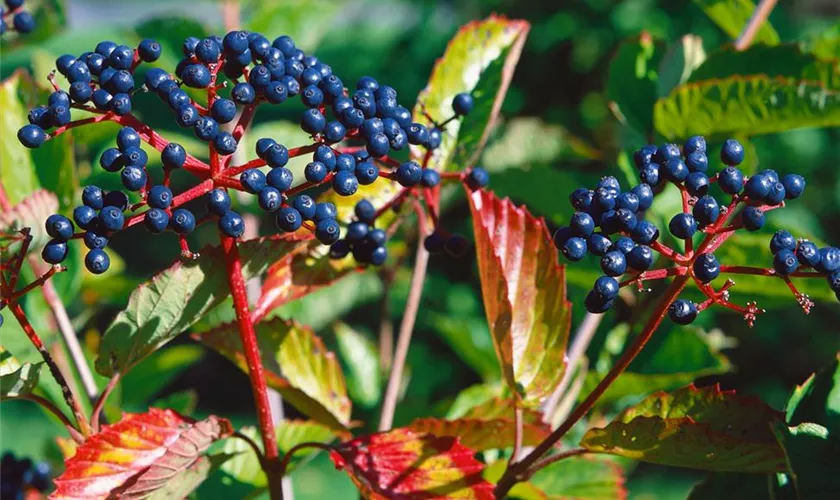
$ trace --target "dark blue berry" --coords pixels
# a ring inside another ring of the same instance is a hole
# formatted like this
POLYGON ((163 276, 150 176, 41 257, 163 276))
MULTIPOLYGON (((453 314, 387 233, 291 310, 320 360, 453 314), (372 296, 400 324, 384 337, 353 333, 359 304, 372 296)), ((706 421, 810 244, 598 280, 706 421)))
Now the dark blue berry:
POLYGON ((123 127, 119 132, 117 136, 117 146, 119 150, 124 152, 130 148, 139 148, 141 145, 141 138, 134 128, 130 127, 123 127))
POLYGON ((603 187, 599 187, 595 192, 593 198, 593 206, 600 210, 605 211, 614 209, 617 195, 613 190, 603 187))
POLYGON ((619 290, 619 283, 615 278, 608 276, 600 276, 595 282, 592 291, 598 295, 601 298, 609 300, 617 297, 619 290))
POLYGON ((229 237, 237 238, 244 234, 245 228, 245 224, 241 215, 233 211, 229 211, 220 217, 218 223, 218 227, 221 233, 229 237))
POLYGON ((150 68, 146 73, 144 80, 146 87, 150 90, 157 90, 160 84, 166 81, 171 81, 169 74, 165 70, 158 68, 150 68))
POLYGON ((686 213, 679 213, 673 217, 669 223, 669 231, 676 237, 680 239, 688 239, 693 236, 697 229, 697 223, 693 215, 686 213))
POLYGON ((741 214, 741 219, 743 227, 749 231, 756 231, 762 228, 765 223, 765 215, 758 207, 752 206, 746 206, 741 214))
POLYGON ((194 133, 197 138, 205 142, 211 142, 215 138, 219 131, 218 123, 213 119, 206 116, 201 116, 194 126, 194 133))
POLYGON ((652 204, 654 195, 650 185, 643 183, 632 188, 631 191, 638 199, 639 207, 638 205, 638 210, 647 210, 652 204))
POLYGON ((616 209, 626 209, 634 213, 639 210, 639 199, 637 195, 632 192, 623 192, 619 193, 616 199, 616 209))
POLYGON ((167 212, 160 208, 151 208, 145 213, 144 220, 144 225, 151 233, 161 233, 165 231, 168 226, 170 218, 167 212))
POLYGON ((617 250, 610 250, 601 258, 600 263, 601 268, 604 273, 609 276, 619 276, 625 273, 627 266, 625 254, 617 250))
POLYGON ((390 142, 384 133, 374 134, 367 142, 366 147, 367 152, 373 157, 378 158, 387 154, 390 148, 390 142))
POLYGON ((698 312, 695 303, 691 301, 683 299, 678 299, 669 306, 669 317, 676 323, 682 325, 687 325, 692 323, 696 319, 698 312))
POLYGON ((691 196, 698 197, 704 196, 709 191, 709 180, 705 173, 701 172, 692 172, 685 178, 685 186, 688 192, 691 196))
POLYGON ((59 241, 67 241, 73 236, 74 228, 73 223, 65 216, 57 214, 50 215, 45 222, 45 228, 48 235, 52 238, 59 241))
POLYGON ((609 250, 616 250, 626 255, 636 246, 635 242, 631 238, 627 237, 620 237, 610 248, 609 250))
POLYGON ((115 190, 107 193, 103 199, 104 205, 106 207, 115 207, 122 211, 127 210, 129 201, 127 195, 121 191, 115 190))
POLYGON ((337 208, 333 203, 329 202, 318 202, 315 207, 315 211, 314 215, 312 219, 316 222, 325 220, 334 219, 337 217, 337 208))
POLYGON ((612 241, 606 236, 600 233, 592 233, 587 239, 587 247, 589 252, 597 256, 603 256, 609 249, 612 245, 612 241))
MULTIPOLYGON (((370 255, 370 264, 378 266, 383 264, 387 259, 387 250, 383 245, 378 247, 374 248, 370 255)), ((459 254, 455 256, 460 256, 459 254)))
POLYGON ((148 156, 144 150, 136 147, 126 148, 120 158, 121 165, 142 168, 148 163, 148 156))
POLYGON ((18 131, 17 136, 22 145, 28 148, 38 148, 43 144, 46 139, 46 135, 42 128, 36 125, 29 124, 24 126, 18 131))
POLYGON ((84 236, 83 240, 85 245, 89 249, 102 249, 106 247, 108 243, 108 238, 94 231, 87 231, 84 236))
POLYGON ((796 271, 799 265, 799 262, 793 251, 789 249, 783 249, 774 254, 773 267, 777 273, 783 275, 788 275, 796 271))
POLYGON ((645 245, 636 245, 626 256, 627 265, 631 268, 640 271, 645 271, 649 269, 653 266, 655 258, 652 249, 645 245))
POLYGON ((406 133, 411 144, 420 145, 424 144, 428 139, 428 131, 425 126, 418 123, 412 123, 406 128, 406 133))
POLYGON ((289 169, 282 167, 278 168, 273 168, 266 176, 266 184, 276 189, 281 193, 287 191, 291 186, 293 182, 293 174, 289 169))
POLYGON ((303 219, 300 212, 296 209, 291 207, 283 207, 278 213, 275 220, 277 226, 281 231, 288 232, 293 232, 301 227, 303 219))
POLYGON ((617 222, 621 231, 628 233, 634 231, 638 223, 638 220, 634 212, 630 210, 621 208, 617 210, 615 216, 617 222))
POLYGON ((651 163, 646 165, 640 169, 639 176, 640 180, 650 186, 658 186, 661 181, 660 174, 660 168, 659 164, 655 163, 651 163))
POLYGON ((88 185, 83 189, 82 196, 82 201, 84 205, 96 210, 101 209, 104 205, 104 200, 103 202, 104 195, 103 191, 98 187, 93 185, 88 185))
POLYGON ((50 264, 60 264, 67 256, 68 250, 67 243, 63 241, 52 240, 44 246, 41 254, 44 261, 50 264))
POLYGON ((95 52, 107 58, 114 50, 118 46, 114 42, 108 41, 102 41, 97 44, 95 48, 95 52))
POLYGON ((253 168, 243 171, 240 175, 240 182, 245 190, 253 194, 260 192, 266 185, 266 177, 259 169, 253 168))
POLYGON ((93 208, 83 205, 75 208, 73 212, 73 220, 78 227, 82 229, 89 229, 96 219, 97 217, 97 212, 93 208))
POLYGON ((595 226, 593 218, 587 212, 576 212, 572 217, 569 224, 574 235, 579 236, 586 237, 593 233, 595 226))
POLYGON ((444 241, 444 248, 445 252, 454 257, 462 257, 467 254, 470 248, 470 243, 465 237, 459 234, 452 234, 444 241))
POLYGON ((792 251, 796 249, 796 240, 791 233, 785 230, 778 230, 772 237, 770 241, 770 248, 772 253, 775 254, 784 249, 790 250, 792 251))
POLYGON ((362 241, 367 235, 369 231, 368 224, 360 221, 351 222, 347 227, 346 240, 352 243, 362 241))
POLYGON ((107 231, 119 231, 124 226, 124 217, 121 209, 114 206, 105 206, 99 213, 97 219, 100 227, 107 231))
POLYGON ((767 195, 764 199, 764 202, 770 205, 777 205, 781 203, 785 198, 786 194, 784 186, 781 182, 772 183, 769 191, 767 195))
POLYGON ((183 166, 186 160, 186 151, 180 144, 174 143, 168 143, 161 153, 161 160, 164 168, 170 170, 180 168, 183 166))
POLYGON ((316 225, 315 232, 316 237, 323 245, 330 245, 338 241, 340 234, 340 225, 333 219, 320 220, 316 225))
POLYGON ((621 220, 617 216, 617 212, 614 210, 608 210, 600 214, 600 218, 596 218, 596 223, 599 224, 602 230, 606 234, 613 234, 619 232, 621 229, 621 220))
POLYGON ((231 91, 231 98, 235 103, 243 105, 252 104, 255 100, 256 96, 256 92, 253 86, 244 82, 240 82, 235 85, 231 91))
POLYGON ((278 81, 271 81, 263 91, 263 93, 267 101, 272 104, 281 104, 289 97, 288 90, 282 82, 278 81))
POLYGON ((570 194, 569 199, 572 206, 577 210, 586 210, 592 204, 594 192, 585 188, 578 188, 570 194))
POLYGON ((70 107, 70 98, 68 93, 59 90, 51 93, 48 98, 48 106, 51 107, 59 106, 70 107))
POLYGON ((680 159, 681 155, 681 149, 675 144, 670 143, 659 146, 654 154, 654 160, 661 165, 665 165, 672 160, 680 159))
POLYGON ((431 168, 424 168, 422 174, 421 181, 421 185, 428 188, 434 187, 440 184, 441 178, 439 173, 435 170, 431 168))
POLYGON ((698 256, 694 262, 692 267, 695 277, 703 283, 709 283, 720 275, 720 265, 718 260, 713 253, 705 253, 698 256))
POLYGON ((800 263, 805 266, 815 267, 819 265, 820 261, 820 253, 818 247, 812 242, 806 240, 799 243, 796 249, 795 253, 800 263))
POLYGON ((88 252, 85 257, 85 266, 92 274, 101 274, 107 271, 110 266, 110 258, 102 249, 93 249, 88 252))
POLYGON ((341 123, 337 121, 331 121, 326 124, 323 132, 323 136, 326 142, 330 144, 334 144, 340 142, 344 139, 346 134, 346 130, 345 126, 341 123))
POLYGON ((385 245, 387 239, 387 235, 384 230, 380 229, 371 229, 365 239, 369 242, 376 246, 380 246, 385 245))
POLYGON ((804 177, 796 174, 787 174, 782 178, 781 182, 785 189, 785 197, 788 199, 796 199, 803 193, 806 183, 804 177))
POLYGON ((73 101, 77 103, 82 104, 87 103, 91 98, 93 93, 93 89, 88 82, 75 82, 70 85, 69 93, 73 101))
POLYGON ((59 72, 61 74, 66 76, 67 73, 72 64, 76 62, 77 58, 69 54, 64 54, 56 59, 56 68, 59 72))
POLYGON ((311 108, 315 108, 320 107, 324 100, 324 94, 317 86, 313 85, 308 85, 301 93, 301 100, 305 106, 311 108))
POLYGON ((820 248, 819 255, 820 253, 820 260, 818 264, 814 266, 817 271, 824 274, 828 274, 840 269, 840 249, 833 247, 820 248))
POLYGON ((147 195, 146 201, 149 207, 163 209, 169 208, 171 204, 173 196, 172 191, 167 187, 163 185, 154 185, 149 191, 147 195))
POLYGON ((456 115, 462 116, 469 114, 472 109, 473 109, 474 103, 473 97, 468 93, 458 93, 454 98, 452 104, 452 108, 456 115))
POLYGON ((434 255, 442 253, 445 251, 445 239, 440 232, 436 231, 424 238, 424 247, 430 254, 434 255))
POLYGON ((113 50, 108 57, 108 61, 112 68, 126 70, 130 68, 133 62, 134 50, 125 45, 120 45, 113 50))
POLYGON ((653 145, 647 145, 634 152, 633 156, 633 160, 635 165, 637 169, 641 169, 653 161, 653 156, 656 152, 657 148, 653 145))
POLYGON ((335 153, 331 147, 324 145, 319 145, 314 154, 313 155, 313 160, 322 163, 326 167, 328 171, 334 171, 336 164, 336 157, 335 153))
POLYGON ((689 154, 686 158, 685 162, 690 172, 706 172, 708 168, 708 159, 705 153, 699 152, 694 152, 689 154))
POLYGON ((194 51, 196 58, 203 63, 214 63, 218 61, 221 54, 221 47, 216 42, 216 41, 210 38, 205 38, 196 45, 194 51))
POLYGON ((422 177, 422 167, 417 163, 413 161, 403 163, 399 166, 396 172, 396 179, 402 186, 411 187, 419 183, 422 177))
POLYGON ((696 152, 699 153, 705 153, 707 146, 704 136, 693 136, 688 138, 684 144, 683 149, 683 153, 687 158, 691 154, 696 152))
POLYGON ((188 209, 178 209, 174 210, 170 219, 170 227, 177 233, 183 235, 191 233, 195 229, 196 221, 194 215, 188 209))
POLYGON ((648 245, 652 243, 658 239, 660 233, 658 228, 650 222, 642 220, 638 222, 635 229, 633 230, 632 235, 633 240, 638 243, 648 245))
POLYGON ((341 171, 335 175, 332 182, 332 186, 336 193, 341 196, 350 196, 356 193, 359 183, 353 172, 341 171))
POLYGON ((217 188, 210 191, 207 195, 207 208, 209 212, 217 216, 222 216, 230 210, 231 204, 231 198, 225 190, 220 188, 217 188))
POLYGON ((314 219, 316 210, 316 203, 309 195, 300 195, 293 200, 292 207, 296 209, 304 220, 310 220, 314 219))
POLYGON ((126 166, 121 173, 121 180, 126 189, 130 191, 138 191, 146 185, 147 177, 145 170, 143 168, 135 166, 126 166))
POLYGON ((86 63, 82 61, 77 61, 72 64, 67 73, 67 77, 69 81, 74 82, 91 82, 91 73, 90 69, 86 63))
POLYGON ((484 169, 480 167, 473 167, 469 172, 465 180, 468 186, 469 187, 474 190, 482 188, 487 186, 489 182, 489 176, 488 172, 484 169))
POLYGON ((124 161, 122 157, 122 153, 116 148, 109 148, 104 151, 100 158, 100 166, 105 170, 109 172, 118 172, 124 165, 124 161))
POLYGON ((721 150, 720 157, 722 162, 727 165, 734 166, 741 164, 744 158, 744 148, 737 140, 729 139, 724 142, 721 150))
POLYGON ((304 175, 307 181, 311 183, 319 183, 323 181, 326 177, 329 172, 323 163, 316 161, 314 161, 307 164, 304 170, 304 175))
POLYGON ((316 134, 322 132, 326 124, 326 121, 322 113, 317 109, 309 109, 302 114, 301 123, 301 128, 305 131, 311 134, 316 134))
POLYGON ((377 180, 379 173, 377 166, 371 161, 364 161, 362 162, 357 162, 355 170, 355 174, 358 180, 361 185, 370 185, 377 180))
POLYGON ((662 172, 667 179, 675 183, 681 183, 686 179, 689 173, 688 168, 681 158, 674 158, 665 163, 662 172))
POLYGON ((213 144, 214 148, 220 155, 225 156, 233 154, 236 150, 237 146, 237 141, 230 132, 224 131, 220 131, 213 140, 213 144))
POLYGON ((593 314, 602 314, 612 307, 615 299, 608 299, 599 295, 593 290, 586 295, 584 304, 587 311, 593 314))
POLYGON ((720 208, 718 203, 715 198, 709 195, 705 195, 698 199, 693 208, 692 213, 699 226, 704 227, 712 224, 716 222, 720 214, 720 208))
POLYGON ((232 100, 220 98, 215 101, 211 107, 211 116, 219 123, 229 123, 235 117, 237 109, 235 104, 232 100))
POLYGON ((248 44, 249 44, 247 31, 231 31, 223 38, 223 47, 225 51, 234 54, 240 54, 248 50, 248 44))
POLYGON ((363 199, 356 203, 354 208, 354 212, 357 218, 362 222, 366 224, 373 224, 375 220, 376 210, 373 204, 369 200, 363 199))
POLYGON ((412 122, 412 115, 409 110, 402 106, 397 106, 397 107, 391 117, 404 129, 408 129, 412 122))
POLYGON ((728 166, 718 174, 718 182, 720 187, 725 193, 734 195, 739 193, 744 188, 744 177, 742 172, 737 168, 733 166, 728 166))

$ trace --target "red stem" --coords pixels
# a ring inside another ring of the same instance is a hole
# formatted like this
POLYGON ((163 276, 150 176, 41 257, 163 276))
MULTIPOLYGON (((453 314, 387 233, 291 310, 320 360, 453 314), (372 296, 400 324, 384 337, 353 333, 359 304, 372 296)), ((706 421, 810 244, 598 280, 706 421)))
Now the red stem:
POLYGON ((250 314, 244 279, 242 275, 241 264, 236 239, 222 235, 222 245, 225 255, 228 279, 237 319, 242 345, 257 409, 257 414, 265 452, 266 460, 271 461, 276 460, 279 454, 275 435, 274 425, 272 419, 264 370, 253 324, 250 319, 250 314))
MULTIPOLYGON (((772 269, 743 266, 737 266, 721 265, 720 268, 721 273, 739 274, 765 276, 781 276, 772 269)), ((813 278, 825 277, 821 274, 816 272, 802 271, 796 271, 786 276, 790 277, 813 278)))

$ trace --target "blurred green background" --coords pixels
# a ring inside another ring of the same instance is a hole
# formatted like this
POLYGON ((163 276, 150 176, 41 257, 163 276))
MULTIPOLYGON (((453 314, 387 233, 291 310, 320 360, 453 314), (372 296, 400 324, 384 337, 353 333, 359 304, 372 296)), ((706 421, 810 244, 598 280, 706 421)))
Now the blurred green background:
MULTIPOLYGON (((290 33, 302 48, 315 53, 347 81, 369 74, 397 89, 402 103, 409 107, 426 82, 433 65, 461 24, 495 12, 530 21, 532 28, 483 163, 493 174, 490 187, 559 226, 572 214, 566 195, 578 185, 591 186, 601 175, 621 175, 617 165, 621 152, 641 145, 647 140, 621 126, 610 110, 605 88, 610 61, 620 43, 645 31, 664 44, 673 44, 689 33, 699 37, 707 54, 732 41, 692 1, 642 0, 612 1, 473 0, 437 2, 418 0, 283 1, 279 2, 241 2, 242 27, 261 31, 270 38, 290 33)), ((729 373, 703 378, 760 398, 781 409, 792 387, 832 359, 840 346, 840 307, 833 301, 819 301, 809 316, 803 314, 782 283, 774 281, 734 296, 739 302, 755 299, 768 310, 751 330, 738 316, 718 310, 700 316, 709 344, 722 351, 733 367, 729 373)), ((397 426, 418 416, 443 415, 460 389, 497 378, 498 369, 484 318, 473 256, 462 259, 433 258, 409 359, 406 396, 397 409, 397 426)), ((0 71, 5 79, 18 67, 28 67, 42 83, 53 59, 64 52, 81 53, 105 38, 130 45, 147 36, 177 43, 185 37, 224 31, 220 3, 170 0, 118 1, 66 0, 41 2, 64 14, 51 31, 39 29, 31 38, 3 40, 0 71)), ((404 267, 387 287, 374 273, 354 276, 336 286, 285 307, 283 313, 311 326, 342 356, 355 405, 354 417, 374 429, 383 377, 357 368, 376 362, 376 340, 383 310, 396 329, 407 292, 409 271, 404 267), (338 344, 329 324, 339 317, 365 335, 369 342, 361 348, 338 344)), ((804 174, 809 182, 805 197, 783 211, 772 212, 759 244, 739 248, 742 257, 761 267, 771 265, 766 243, 775 228, 786 227, 818 241, 840 243, 840 129, 804 129, 750 138, 751 166, 804 174)), ((122 390, 125 410, 138 411, 153 400, 193 407, 196 414, 219 413, 241 425, 253 423, 252 403, 246 376, 221 357, 184 339, 165 349, 176 362, 150 358, 122 390)), ((99 334, 124 305, 132 288, 178 257, 172 234, 148 240, 140 230, 129 230, 112 241, 126 271, 95 280, 85 274, 79 292, 64 294, 76 325, 92 350, 99 334)), ((56 429, 38 409, 25 402, 3 403, 0 432, 3 450, 56 460, 58 456, 52 437, 56 429)), ((833 0, 781 2, 769 19, 783 40, 806 40, 838 24, 840 4, 833 0)), ((703 473, 643 465, 629 477, 630 498, 684 498, 703 473)), ((294 474, 297 498, 351 498, 352 485, 322 454, 294 474)), ((115 188, 119 181, 95 168, 98 154, 112 143, 115 130, 104 126, 75 134, 80 182, 115 188)), ((570 299, 579 305, 598 265, 590 260, 568 271, 570 299)), ((181 136, 167 110, 151 97, 141 111, 147 122, 175 138, 181 136)), ((274 132, 290 130, 277 122, 296 121, 301 109, 291 105, 260 112, 256 124, 274 132)), ((469 212, 460 195, 446 203, 445 221, 448 228, 471 236, 469 212)), ((630 318, 629 307, 607 314, 589 354, 595 360, 613 326, 630 318)), ((212 228, 195 234, 195 247, 216 241, 212 228)), ((578 305, 574 325, 584 314, 578 305)), ((187 186, 186 176, 174 184, 187 186)))

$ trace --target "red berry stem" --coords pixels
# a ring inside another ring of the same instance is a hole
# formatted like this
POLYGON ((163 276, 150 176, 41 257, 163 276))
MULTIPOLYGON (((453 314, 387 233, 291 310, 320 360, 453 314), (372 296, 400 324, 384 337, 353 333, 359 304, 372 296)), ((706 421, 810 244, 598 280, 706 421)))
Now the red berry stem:
MULTIPOLYGON (((721 265, 720 267, 721 273, 750 275, 767 276, 779 276, 774 269, 766 268, 761 268, 746 266, 741 266, 721 265)), ((788 277, 809 278, 825 278, 825 276, 817 272, 809 271, 797 271, 788 275, 788 277)))
POLYGON ((270 408, 266 380, 254 326, 251 320, 245 284, 242 274, 241 265, 236 239, 221 235, 222 245, 225 255, 228 279, 237 319, 244 354, 254 397, 256 403, 259 426, 262 436, 266 459, 270 462, 278 459, 278 452, 273 421, 270 408))

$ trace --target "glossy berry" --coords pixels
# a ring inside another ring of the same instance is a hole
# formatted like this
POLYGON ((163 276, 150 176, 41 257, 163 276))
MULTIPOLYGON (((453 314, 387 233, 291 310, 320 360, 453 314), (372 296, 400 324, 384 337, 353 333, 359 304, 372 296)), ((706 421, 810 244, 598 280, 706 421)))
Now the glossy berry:
POLYGON ((356 204, 354 208, 354 212, 357 218, 362 222, 367 224, 371 224, 375 221, 376 211, 375 207, 370 201, 366 199, 362 199, 356 204))
POLYGON ((169 143, 161 153, 161 160, 164 168, 170 170, 180 168, 183 166, 186 160, 186 151, 180 144, 174 143, 169 143))
POLYGON ((600 188, 596 189, 593 198, 593 206, 601 210, 611 210, 615 208, 616 200, 616 193, 612 190, 601 186, 600 188))
POLYGON ((271 168, 277 168, 286 166, 289 160, 289 156, 288 149, 272 139, 264 138, 258 140, 256 150, 258 157, 264 160, 271 168))
POLYGON ((609 310, 614 305, 614 299, 608 299, 599 295, 593 290, 587 294, 584 303, 585 307, 589 313, 596 314, 601 314, 609 310))
POLYGON ((59 241, 67 241, 73 236, 74 228, 73 224, 67 217, 57 214, 49 216, 45 222, 45 228, 48 235, 52 238, 59 241))
POLYGON ((592 203, 594 192, 585 188, 578 188, 572 192, 569 198, 572 207, 578 210, 586 210, 592 203))
POLYGON ((266 185, 266 178, 262 171, 254 168, 243 171, 240 175, 240 182, 245 190, 250 193, 255 194, 261 191, 266 185))
POLYGON ((88 185, 83 189, 82 196, 82 201, 84 205, 96 210, 101 209, 104 205, 104 193, 99 187, 92 185, 88 185))
POLYGON ((130 191, 138 191, 146 185, 147 177, 145 170, 143 168, 135 166, 126 166, 121 173, 121 180, 126 189, 130 191))
POLYGON ((281 231, 288 232, 293 232, 300 228, 303 219, 300 212, 294 208, 290 207, 283 207, 278 213, 275 220, 277 226, 281 231))
POLYGON ((742 172, 734 166, 728 166, 718 174, 718 183, 722 191, 728 194, 739 194, 743 188, 743 183, 744 177, 742 172))
POLYGON ((601 268, 604 273, 609 276, 619 276, 625 273, 627 266, 625 254, 617 250, 610 250, 601 258, 600 263, 601 268))
POLYGON ((312 218, 316 223, 323 220, 335 219, 337 216, 337 208, 333 203, 329 202, 320 202, 315 204, 315 212, 312 218))
POLYGON ((93 249, 88 252, 85 257, 85 266, 92 274, 101 274, 107 271, 110 266, 110 258, 102 249, 93 249))
POLYGON ((639 203, 638 210, 647 210, 652 205, 653 199, 653 191, 649 184, 642 183, 632 188, 631 191, 637 198, 639 203))
POLYGON ((270 170, 266 176, 266 184, 276 189, 282 193, 290 189, 293 182, 293 175, 291 171, 284 167, 279 168, 274 168, 270 170))
POLYGON ((696 318, 698 313, 697 308, 695 303, 691 301, 683 299, 678 299, 671 304, 668 311, 670 319, 679 325, 687 325, 692 323, 696 318))
POLYGON ((102 249, 106 247, 108 243, 108 238, 105 236, 93 231, 87 231, 83 238, 85 246, 89 249, 95 249, 97 248, 102 249))
POLYGON ((688 156, 692 153, 698 152, 701 153, 705 153, 707 146, 704 136, 693 136, 688 138, 685 143, 683 147, 683 155, 688 156))
POLYGON ((600 297, 608 300, 617 297, 619 290, 619 283, 615 278, 608 276, 600 276, 595 282, 592 291, 596 293, 600 297))
POLYGON ((713 224, 717 221, 720 214, 720 207, 715 198, 709 195, 705 195, 698 199, 693 208, 692 213, 697 223, 700 227, 704 227, 713 224))
POLYGON ((567 239, 560 250, 567 259, 572 262, 581 260, 587 253, 587 244, 584 238, 574 236, 567 239))
POLYGON ((420 165, 413 161, 409 161, 400 165, 396 171, 396 179, 402 186, 411 187, 419 183, 422 177, 422 169, 420 165))
POLYGON ((645 271, 649 269, 653 266, 655 259, 652 249, 645 245, 636 245, 626 256, 626 260, 629 267, 638 271, 645 271))
POLYGON ((697 229, 697 223, 692 214, 680 213, 673 217, 669 223, 669 230, 671 234, 680 239, 688 239, 693 236, 697 229))
POLYGON ((233 120, 237 112, 236 104, 231 100, 222 98, 218 98, 213 104, 211 108, 211 116, 219 123, 227 123, 233 120))
POLYGON ((813 242, 807 241, 801 241, 797 246, 795 253, 801 265, 806 266, 815 267, 819 265, 820 261, 820 253, 818 247, 813 242))
POLYGON ((44 246, 41 255, 43 260, 50 264, 59 264, 66 259, 68 251, 67 243, 63 241, 52 240, 44 246))
POLYGON ((728 139, 723 144, 720 151, 720 160, 726 165, 740 165, 743 160, 744 162, 744 146, 739 142, 734 139, 728 139))
POLYGON ((720 275, 720 265, 718 260, 714 254, 709 253, 705 253, 698 256, 694 262, 692 267, 695 277, 704 283, 709 283, 720 275))
POLYGON ((355 221, 347 225, 346 238, 349 242, 358 242, 362 240, 367 236, 369 229, 368 225, 365 222, 355 221))
POLYGON ((699 152, 693 152, 688 155, 685 160, 686 165, 690 172, 706 172, 708 168, 708 159, 705 153, 699 152))
POLYGON ((616 199, 616 209, 626 209, 634 213, 639 210, 639 199, 637 195, 632 192, 623 192, 619 193, 616 199))
POLYGON ((194 229, 196 224, 195 216, 188 209, 177 209, 172 212, 170 220, 170 226, 172 230, 179 234, 183 235, 191 233, 194 229))
POLYGON ((472 96, 468 93, 459 93, 453 98, 452 107, 455 114, 461 116, 469 114, 473 108, 474 104, 474 100, 472 96))
POLYGON ((283 201, 281 193, 279 190, 271 186, 267 186, 258 192, 258 204, 263 211, 273 212, 279 210, 283 201))
POLYGON ((302 115, 300 125, 303 130, 311 134, 317 134, 324 130, 326 124, 326 120, 321 112, 317 109, 309 109, 302 115))
POLYGON ((765 215, 758 207, 752 206, 746 206, 741 214, 741 220, 743 227, 749 231, 756 231, 762 228, 765 223, 765 215))
POLYGON ((228 211, 218 220, 218 227, 221 233, 232 238, 237 238, 244 234, 245 228, 245 224, 241 215, 233 211, 228 211))
POLYGON ((322 162, 314 161, 307 164, 304 170, 304 175, 307 181, 311 183, 319 183, 323 181, 326 177, 329 172, 326 167, 322 162))
POLYGON ((29 124, 31 125, 26 125, 19 130, 17 134, 18 140, 26 147, 31 149, 40 147, 46 139, 46 135, 42 128, 36 125, 29 124))
POLYGON ((815 267, 816 270, 824 274, 828 274, 840 269, 840 249, 833 247, 820 248, 819 255, 820 253, 820 261, 815 267))
POLYGON ((489 176, 488 172, 484 169, 480 167, 473 167, 469 172, 465 180, 467 184, 470 188, 474 190, 482 188, 487 186, 489 182, 489 176))
POLYGON ((292 200, 292 207, 296 209, 304 220, 310 220, 314 219, 316 211, 316 203, 309 195, 301 195, 292 200))
POLYGON ((778 205, 784 200, 786 195, 784 185, 780 182, 773 182, 767 195, 763 201, 769 205, 778 205))
POLYGON ((421 185, 429 188, 434 187, 440 184, 441 178, 439 173, 435 170, 431 168, 424 168, 422 172, 421 181, 421 185))
POLYGON ((709 180, 705 173, 699 172, 692 172, 686 177, 685 186, 688 192, 691 196, 698 197, 704 196, 709 191, 709 180))
POLYGON ((641 169, 652 162, 653 156, 656 152, 657 148, 653 145, 647 145, 634 152, 633 159, 634 163, 638 169, 641 169))
POLYGON ((98 222, 100 227, 107 231, 119 231, 124 226, 124 217, 121 209, 113 206, 106 206, 98 213, 98 222))
POLYGON ((659 185, 661 181, 660 172, 660 168, 658 164, 653 163, 646 165, 640 170, 639 175, 640 180, 650 186, 655 187, 659 185))
POLYGON ((160 208, 151 208, 145 213, 144 222, 145 227, 152 233, 162 233, 167 229, 170 217, 166 211, 160 208))
POLYGON ((662 165, 666 165, 670 161, 680 159, 682 153, 679 147, 675 144, 669 144, 664 144, 658 147, 653 157, 656 162, 662 165))
POLYGON ((316 223, 315 234, 316 238, 323 244, 330 245, 338 241, 340 234, 340 225, 333 219, 326 219, 316 223))
POLYGON ((640 244, 649 245, 659 238, 660 232, 658 228, 651 222, 642 220, 637 223, 636 227, 633 231, 631 236, 634 241, 640 244))
POLYGON ((332 182, 332 187, 337 194, 341 196, 351 196, 357 192, 359 183, 353 172, 341 171, 336 174, 332 182))
POLYGON ((796 247, 796 241, 792 234, 785 230, 778 230, 772 237, 770 241, 770 248, 772 253, 775 254, 784 249, 794 251, 796 247))
POLYGON ((360 185, 370 185, 378 179, 379 172, 378 168, 370 161, 358 162, 355 169, 355 174, 360 185))
POLYGON ((228 193, 224 189, 216 188, 207 193, 207 209, 212 214, 221 217, 230 210, 231 204, 231 199, 228 193))
POLYGON ((329 259, 342 259, 346 257, 351 251, 351 247, 350 243, 346 240, 340 240, 330 246, 329 255, 329 259))
POLYGON ((796 271, 799 265, 799 262, 793 251, 786 249, 782 249, 774 255, 773 266, 777 273, 783 275, 788 275, 796 271))
POLYGON ((213 140, 213 144, 214 148, 220 155, 225 156, 233 154, 237 148, 237 142, 231 133, 224 131, 220 131, 213 140))
POLYGON ((629 233, 635 230, 638 223, 637 217, 634 212, 628 209, 621 208, 616 211, 615 218, 618 224, 620 230, 629 233))
POLYGON ((97 218, 97 212, 93 208, 86 206, 77 206, 73 212, 73 219, 75 223, 80 229, 89 229, 93 223, 97 218))
POLYGON ((665 178, 676 183, 681 183, 686 179, 689 173, 688 168, 681 158, 673 158, 666 163, 661 171, 665 178))
POLYGON ((572 217, 569 224, 573 233, 577 236, 586 237, 593 233, 595 226, 594 220, 592 218, 587 212, 576 212, 572 217))
POLYGON ((795 199, 801 196, 804 190, 806 183, 805 179, 801 176, 796 174, 787 174, 780 180, 785 189, 785 197, 788 199, 795 199))
POLYGON ((616 250, 626 255, 636 246, 634 242, 631 238, 625 237, 620 237, 610 248, 610 250, 616 250))

